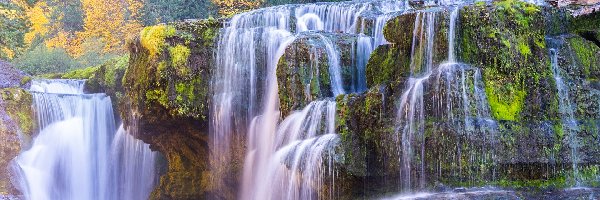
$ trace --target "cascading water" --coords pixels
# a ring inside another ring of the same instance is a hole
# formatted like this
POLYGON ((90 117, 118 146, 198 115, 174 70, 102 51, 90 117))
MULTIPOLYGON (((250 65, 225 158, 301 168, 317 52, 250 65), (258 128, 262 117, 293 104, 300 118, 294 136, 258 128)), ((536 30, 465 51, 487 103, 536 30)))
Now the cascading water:
POLYGON ((110 166, 111 176, 115 177, 114 184, 118 186, 115 191, 118 195, 116 199, 148 199, 151 191, 154 189, 156 178, 155 166, 157 153, 150 150, 149 144, 145 144, 144 142, 133 137, 136 134, 130 133, 124 129, 123 125, 120 125, 111 145, 111 157, 113 161, 110 166))
MULTIPOLYGON (((443 116, 451 125, 456 132, 468 137, 469 134, 480 133, 480 135, 469 137, 473 139, 478 138, 484 142, 490 150, 495 141, 496 131, 496 122, 492 119, 481 75, 481 70, 463 63, 457 63, 455 53, 455 33, 456 21, 458 14, 458 7, 455 7, 450 14, 450 21, 448 35, 448 58, 447 62, 440 65, 437 69, 435 88, 435 99, 439 111, 446 114, 443 116)), ((481 152, 471 152, 469 161, 472 163, 482 163, 479 165, 485 165, 490 160, 495 162, 495 155, 492 151, 489 159, 486 155, 488 151, 482 148, 481 152), (484 157, 478 160, 477 157, 484 157)), ((461 157, 462 149, 462 145, 457 145, 457 157, 461 157)), ((462 164, 458 161, 459 174, 462 174, 462 164)))
MULTIPOLYGON (((344 83, 340 67, 341 56, 336 43, 322 33, 345 34, 353 34, 364 33, 357 27, 362 12, 373 11, 383 14, 406 9, 405 2, 389 1, 359 2, 325 3, 300 5, 288 5, 261 9, 234 16, 226 27, 221 32, 218 49, 216 73, 212 83, 214 93, 211 120, 211 141, 212 149, 211 160, 214 171, 226 168, 232 156, 231 139, 238 137, 233 133, 246 131, 248 144, 241 192, 239 198, 243 199, 314 198, 315 193, 305 185, 317 180, 316 176, 321 170, 315 167, 304 167, 320 165, 322 154, 336 137, 331 128, 327 131, 318 131, 317 135, 299 137, 284 143, 278 143, 281 136, 276 133, 290 133, 281 129, 283 125, 278 123, 280 118, 276 71, 277 63, 288 45, 300 34, 316 34, 324 44, 328 59, 331 86, 334 95, 345 94, 344 86, 351 83, 344 83), (273 166, 281 166, 286 163, 284 158, 298 157, 294 162, 287 162, 288 174, 301 180, 297 183, 283 184, 287 192, 280 192, 264 181, 265 177, 274 178, 273 183, 278 183, 289 175, 283 175, 281 170, 268 170, 273 166), (245 55, 232 57, 230 55, 245 55)), ((352 92, 366 91, 365 66, 369 55, 377 45, 385 42, 382 32, 384 22, 390 17, 378 18, 375 36, 361 35, 353 56, 357 71, 352 92)), ((319 120, 294 118, 295 124, 310 123, 323 123, 319 120)), ((216 173, 213 181, 221 182, 223 174, 216 173)), ((324 124, 334 128, 333 119, 327 119, 324 124)), ((301 125, 296 131, 307 132, 306 127, 301 125)), ((335 105, 332 101, 321 104, 335 105)), ((312 102, 306 109, 318 102, 312 102)), ((314 107, 315 112, 322 109, 314 107)), ((335 112, 330 108, 326 112, 335 112)))
POLYGON ((421 159, 419 179, 419 184, 421 188, 425 185, 424 161, 424 122, 425 118, 423 98, 424 82, 428 80, 431 74, 433 54, 435 12, 426 12, 424 13, 417 13, 414 27, 413 36, 410 69, 411 67, 411 77, 409 77, 402 95, 399 101, 399 105, 396 117, 396 131, 400 137, 398 139, 401 146, 400 152, 401 164, 401 181, 403 190, 411 190, 413 177, 412 172, 413 166, 412 159, 415 153, 413 149, 415 142, 422 144, 419 151, 421 159), (421 61, 425 58, 425 62, 421 61))
POLYGON ((568 138, 570 150, 571 150, 571 159, 573 172, 573 176, 576 186, 580 186, 580 182, 581 178, 579 174, 578 164, 579 160, 578 153, 579 140, 577 136, 578 124, 574 114, 574 110, 570 98, 568 84, 567 86, 561 75, 561 71, 560 67, 558 63, 558 53, 555 48, 550 49, 551 65, 553 74, 558 92, 559 108, 561 119, 562 130, 568 138))
MULTIPOLYGON (((426 170, 424 165, 425 159, 425 123, 426 113, 424 99, 424 94, 430 92, 429 85, 433 83, 432 87, 434 108, 440 114, 439 119, 444 119, 456 133, 466 137, 470 134, 479 133, 480 135, 470 137, 482 139, 490 150, 495 140, 495 132, 496 122, 492 120, 484 88, 480 70, 462 63, 457 63, 455 53, 455 30, 458 13, 458 7, 454 7, 451 12, 448 33, 448 60, 434 69, 433 64, 434 32, 436 12, 428 12, 416 13, 411 51, 411 75, 408 79, 404 90, 398 102, 399 106, 396 117, 396 131, 398 135, 398 142, 401 147, 399 152, 401 168, 402 187, 403 191, 410 191, 418 182, 418 188, 424 188, 426 170), (420 163, 414 163, 414 158, 418 156, 420 163)), ((473 152, 469 155, 470 161, 474 163, 479 162, 483 165, 489 160, 495 160, 493 151, 489 156, 483 148, 481 155, 473 152)), ((458 167, 462 172, 462 167, 460 161, 462 144, 456 144, 457 153, 455 158, 458 162, 458 167)))
POLYGON ((31 87, 34 99, 34 104, 40 127, 40 133, 34 140, 31 148, 21 153, 15 160, 14 168, 19 177, 19 187, 27 199, 37 200, 56 199, 132 199, 147 198, 154 182, 152 176, 144 184, 134 183, 134 179, 153 174, 154 163, 153 156, 138 164, 141 158, 135 156, 136 152, 145 155, 151 154, 148 146, 142 146, 131 138, 125 140, 122 132, 112 144, 115 149, 110 148, 116 128, 110 97, 103 94, 83 94, 84 80, 34 80, 31 87), (121 183, 132 183, 120 188, 121 183))
POLYGON ((336 106, 335 102, 325 100, 312 102, 301 111, 293 113, 284 119, 278 127, 276 133, 275 146, 277 150, 269 160, 267 181, 263 180, 263 184, 271 190, 271 193, 255 196, 267 199, 320 199, 315 189, 323 187, 323 177, 326 175, 333 176, 332 163, 333 147, 338 140, 338 136, 335 132, 335 116, 336 106), (328 166, 327 170, 322 168, 324 161, 322 156, 328 156, 328 166))

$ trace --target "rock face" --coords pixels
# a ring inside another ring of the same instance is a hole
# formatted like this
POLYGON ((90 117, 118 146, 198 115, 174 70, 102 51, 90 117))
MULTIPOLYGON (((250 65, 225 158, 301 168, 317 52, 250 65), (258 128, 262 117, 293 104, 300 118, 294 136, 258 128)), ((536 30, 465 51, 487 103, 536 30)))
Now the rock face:
POLYGON ((10 63, 0 60, 0 88, 17 87, 22 87, 27 88, 31 78, 25 74, 25 73, 15 69, 10 63))
POLYGON ((30 79, 23 73, 15 70, 8 62, 0 61, 0 139, 3 141, 0 145, 0 194, 5 195, 19 195, 18 191, 12 184, 13 179, 11 170, 11 161, 20 153, 21 149, 28 148, 29 142, 36 131, 36 122, 34 112, 32 108, 32 95, 27 91, 18 87, 27 85, 30 79))
POLYGON ((349 91, 354 91, 353 85, 356 67, 353 58, 357 37, 356 35, 344 34, 316 33, 307 34, 299 36, 293 43, 289 45, 278 64, 277 71, 277 75, 279 86, 280 108, 282 116, 286 116, 292 111, 301 109, 309 103, 320 98, 333 96, 333 89, 331 88, 330 59, 332 52, 328 51, 325 39, 336 45, 335 53, 339 53, 340 57, 339 63, 342 80, 345 86, 344 90, 349 91))
POLYGON ((211 98, 209 89, 211 64, 213 63, 213 51, 215 47, 215 38, 222 23, 212 19, 192 22, 178 23, 148 27, 143 30, 139 38, 129 44, 130 53, 129 66, 123 78, 123 83, 125 94, 120 105, 121 115, 127 127, 135 132, 136 137, 151 145, 152 149, 161 152, 167 161, 167 168, 152 196, 152 199, 199 199, 206 198, 211 184, 207 175, 208 165, 208 107, 211 98))
MULTIPOLYGON (((435 188, 437 184, 463 186, 495 185, 516 188, 528 187, 541 188, 566 187, 574 183, 573 176, 580 176, 579 181, 589 185, 598 185, 595 170, 599 167, 598 123, 600 116, 596 110, 600 107, 597 84, 598 50, 596 34, 599 26, 597 14, 575 18, 565 15, 564 21, 545 20, 551 13, 533 5, 511 1, 501 1, 492 3, 481 3, 461 8, 458 15, 456 42, 458 60, 467 64, 465 70, 467 85, 471 91, 476 90, 472 79, 479 75, 487 99, 495 131, 485 131, 476 125, 475 130, 465 134, 461 125, 449 120, 449 115, 459 119, 466 118, 461 112, 449 114, 447 109, 450 104, 438 100, 448 91, 431 89, 437 87, 436 79, 430 78, 424 84, 424 110, 425 114, 424 139, 415 139, 413 149, 424 149, 424 157, 416 156, 412 159, 421 166, 413 166, 412 173, 418 175, 423 173, 428 187, 435 188), (560 107, 560 98, 551 65, 550 48, 557 48, 559 53, 558 61, 566 80, 578 128, 574 130, 564 127, 564 114, 560 107), (580 141, 577 147, 577 158, 573 159, 573 146, 571 136, 580 141), (579 175, 573 175, 573 161, 578 165, 579 175), (546 40, 547 35, 561 35, 554 39, 546 40)), ((367 68, 367 80, 370 90, 363 94, 351 94, 338 97, 338 130, 342 137, 341 147, 345 159, 339 164, 342 171, 360 183, 361 187, 350 190, 377 191, 398 190, 384 186, 399 185, 402 156, 398 141, 402 139, 395 128, 396 112, 410 72, 413 30, 417 13, 407 13, 390 20, 385 29, 385 37, 393 44, 379 46, 372 55, 367 68)), ((447 58, 448 11, 439 11, 436 15, 433 66, 437 66, 447 58)), ((459 94, 449 94, 454 101, 462 99, 459 94)), ((472 97, 473 93, 467 91, 467 95, 472 97)), ((367 196, 372 194, 360 193, 367 196)))
MULTIPOLYGON (((366 70, 367 91, 337 96, 337 130, 341 138, 336 161, 336 193, 342 199, 369 197, 377 193, 397 191, 403 183, 400 170, 403 166, 402 138, 396 116, 411 73, 428 60, 423 56, 414 54, 413 41, 417 29, 424 30, 424 16, 432 16, 432 33, 431 65, 436 67, 423 84, 423 135, 408 145, 413 149, 424 149, 416 155, 411 155, 410 176, 425 177, 411 183, 412 189, 491 185, 516 188, 557 188, 571 186, 575 179, 588 185, 597 186, 600 149, 598 133, 600 121, 599 83, 600 57, 599 14, 573 17, 564 10, 550 9, 511 0, 465 5, 458 10, 453 49, 449 49, 449 36, 452 12, 449 8, 430 8, 407 12, 390 20, 383 31, 390 44, 379 46, 372 54, 366 70), (562 96, 552 66, 551 48, 558 52, 557 62, 566 84, 577 128, 566 127, 562 96), (462 80, 464 90, 460 93, 452 89, 452 80, 462 80), (446 66, 449 52, 454 52, 458 63, 446 66), (455 69, 455 73, 442 74, 440 65, 455 69), (472 99, 473 103, 460 102, 465 98, 472 99), (481 110, 490 110, 487 115, 480 114, 481 110), (576 170, 580 177, 574 178, 576 170)), ((114 91, 124 123, 139 137, 165 156, 166 170, 153 194, 152 199, 199 199, 206 198, 235 199, 236 178, 218 184, 210 178, 216 172, 210 171, 208 130, 209 108, 211 98, 210 83, 214 61, 215 41, 222 23, 213 19, 148 27, 130 45, 129 65, 123 78, 124 93, 121 99, 118 88, 114 91), (228 188, 227 191, 215 191, 215 188, 228 188)), ((352 74, 355 69, 351 57, 356 35, 334 34, 320 35, 316 32, 299 36, 287 49, 279 61, 277 71, 281 117, 313 101, 332 95, 327 51, 321 37, 327 37, 339 47, 341 72, 346 90, 351 91, 352 74)), ((224 171, 231 177, 239 177, 240 161, 224 171)), ((101 88, 122 87, 117 83, 97 80, 101 88)), ((119 79, 106 70, 97 72, 119 79)), ((334 188, 321 188, 320 192, 329 193, 334 188)))

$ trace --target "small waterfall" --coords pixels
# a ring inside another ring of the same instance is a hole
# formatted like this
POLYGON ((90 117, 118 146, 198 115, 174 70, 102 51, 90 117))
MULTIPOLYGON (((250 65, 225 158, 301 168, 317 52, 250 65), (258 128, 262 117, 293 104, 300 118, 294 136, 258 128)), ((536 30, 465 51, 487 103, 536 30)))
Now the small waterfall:
MULTIPOLYGON (((468 157, 470 162, 475 163, 488 164, 490 160, 495 163, 495 154, 485 149, 492 149, 496 139, 496 122, 492 119, 480 70, 465 64, 457 62, 455 54, 455 31, 458 15, 458 7, 454 7, 451 12, 448 35, 448 57, 447 61, 434 68, 433 63, 435 12, 416 13, 411 51, 411 75, 408 79, 404 90, 399 100, 396 118, 396 133, 401 147, 399 152, 401 168, 402 190, 409 191, 416 187, 425 188, 425 126, 426 113, 424 99, 424 95, 433 92, 434 113, 428 113, 426 117, 436 117, 444 121, 455 133, 472 141, 482 140, 482 144, 466 144, 470 146, 479 146, 480 152, 469 151, 468 157), (421 163, 413 163, 416 157, 421 163)), ((457 153, 455 158, 461 175, 462 173, 461 157, 463 145, 459 140, 456 146, 457 153)), ((477 177, 472 173, 468 173, 473 176, 468 180, 473 180, 477 177)))
POLYGON ((319 36, 322 40, 325 46, 327 52, 327 56, 329 60, 329 73, 331 77, 330 79, 334 96, 340 95, 341 94, 345 94, 345 92, 343 86, 342 76, 340 70, 340 55, 338 51, 336 50, 335 46, 331 40, 320 34, 319 35, 319 36))
MULTIPOLYGON (((111 144, 116 130, 114 117, 110 98, 104 94, 83 94, 84 81, 78 80, 33 80, 31 88, 40 126, 40 133, 34 140, 31 148, 21 153, 15 160, 14 168, 19 176, 19 187, 27 199, 37 200, 56 199, 122 199, 121 194, 130 191, 135 191, 141 195, 134 198, 148 197, 151 187, 139 188, 141 184, 134 184, 129 188, 118 189, 120 184, 114 181, 121 180, 148 174, 136 174, 148 168, 154 168, 153 164, 149 166, 134 165, 130 166, 114 164, 120 161, 128 161, 120 164, 129 164, 136 159, 128 155, 140 149, 131 149, 128 145, 122 146, 120 142, 126 142, 131 140, 113 142, 120 149, 111 149, 111 144), (129 158, 121 159, 113 159, 119 154, 129 158)), ((150 180, 146 185, 153 184, 154 180, 150 180)))
POLYGON ((155 164, 157 153, 151 151, 149 145, 133 137, 133 134, 124 129, 123 125, 120 125, 111 146, 111 156, 113 161, 111 164, 111 175, 115 178, 114 182, 115 186, 118 186, 115 191, 118 195, 116 199, 148 199, 152 190, 154 189, 156 179, 155 164))
POLYGON ((561 120, 562 130, 567 137, 571 151, 571 159, 574 179, 576 186, 580 186, 581 177, 579 174, 578 164, 579 160, 578 153, 579 143, 577 135, 578 125, 576 118, 575 120, 574 110, 570 98, 568 85, 566 85, 565 81, 561 75, 561 71, 560 67, 558 63, 558 53, 556 49, 552 48, 550 49, 551 63, 552 70, 554 77, 555 81, 558 92, 559 102, 559 109, 561 120))
MULTIPOLYGON (((266 199, 319 199, 318 191, 324 186, 323 177, 327 175, 331 176, 333 175, 332 164, 333 147, 340 138, 335 133, 335 118, 336 104, 332 101, 313 101, 300 112, 292 113, 281 122, 277 129, 275 141, 276 141, 276 150, 268 165, 267 187, 271 188, 271 192, 263 196, 266 199), (327 169, 323 169, 324 160, 323 156, 329 157, 327 169)), ((332 182, 329 187, 334 187, 332 182)), ((331 180, 336 180, 332 176, 331 180)))
POLYGON ((399 106, 396 115, 396 132, 399 136, 401 164, 401 181, 403 190, 411 190, 413 182, 412 172, 414 165, 412 160, 416 152, 413 148, 415 143, 422 144, 419 153, 421 162, 419 166, 420 173, 418 177, 419 187, 423 188, 425 183, 424 162, 424 146, 424 138, 425 118, 423 96, 424 84, 429 78, 431 74, 433 54, 435 12, 428 12, 424 13, 417 13, 413 34, 411 61, 411 76, 406 83, 406 86, 399 101, 399 106), (421 62, 423 58, 426 62, 421 62))

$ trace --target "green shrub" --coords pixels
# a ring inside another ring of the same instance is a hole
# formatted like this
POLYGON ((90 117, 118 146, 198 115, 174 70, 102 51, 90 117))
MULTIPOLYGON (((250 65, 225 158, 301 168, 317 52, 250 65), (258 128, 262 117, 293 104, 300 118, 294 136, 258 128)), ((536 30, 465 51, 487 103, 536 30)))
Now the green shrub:
POLYGON ((68 71, 74 69, 82 67, 79 63, 72 59, 64 49, 56 48, 46 48, 45 45, 40 45, 27 52, 14 60, 15 65, 20 69, 29 74, 34 75, 38 75, 52 73, 63 73, 68 71))

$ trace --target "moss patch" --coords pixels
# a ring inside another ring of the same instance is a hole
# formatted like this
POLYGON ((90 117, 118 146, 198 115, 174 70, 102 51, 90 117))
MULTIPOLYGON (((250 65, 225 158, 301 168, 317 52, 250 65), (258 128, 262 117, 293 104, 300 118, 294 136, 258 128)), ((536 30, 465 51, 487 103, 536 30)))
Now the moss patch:
POLYGON ((89 67, 81 69, 74 70, 70 72, 64 74, 59 78, 66 79, 89 79, 93 77, 98 69, 99 69, 99 66, 92 66, 94 67, 89 67))
POLYGON ((170 37, 175 35, 176 31, 174 27, 166 25, 155 25, 157 26, 152 26, 144 28, 141 32, 140 37, 140 41, 143 47, 149 51, 149 56, 153 57, 162 52, 162 48, 166 46, 165 42, 165 38, 170 37))
POLYGON ((596 46, 595 44, 580 37, 570 37, 568 40, 569 45, 576 56, 578 61, 582 65, 583 69, 583 74, 586 78, 596 80, 600 78, 600 47, 596 46))
POLYGON ((534 118, 549 118, 550 113, 556 113, 548 109, 555 109, 547 99, 554 99, 555 89, 547 83, 552 80, 552 74, 549 68, 545 39, 544 18, 539 8, 535 5, 513 0, 496 1, 492 4, 485 4, 462 8, 460 17, 461 27, 459 32, 460 46, 459 57, 463 61, 483 68, 483 77, 486 87, 486 92, 494 118, 501 120, 519 120, 524 115, 534 118))
MULTIPOLYGON (((184 77, 188 75, 190 71, 187 67, 188 59, 190 55, 191 50, 187 47, 182 45, 177 45, 177 46, 169 48, 169 52, 171 57, 171 65, 175 67, 177 73, 180 77, 184 77)), ((159 70, 160 72, 160 67, 159 70)))

